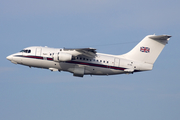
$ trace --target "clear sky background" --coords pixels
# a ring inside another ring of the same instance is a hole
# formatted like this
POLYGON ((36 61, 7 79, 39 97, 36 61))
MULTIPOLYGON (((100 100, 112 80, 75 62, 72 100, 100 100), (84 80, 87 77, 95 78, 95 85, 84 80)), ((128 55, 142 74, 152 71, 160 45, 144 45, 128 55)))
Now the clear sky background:
POLYGON ((88 0, 33 0, 0 0, 0 48, 1 52, 0 61, 0 120, 179 120, 180 118, 180 54, 179 50, 180 40, 180 1, 178 0, 88 0), (155 34, 159 35, 164 34, 172 35, 171 39, 155 63, 153 71, 137 73, 130 75, 100 76, 84 76, 83 78, 73 77, 72 73, 62 72, 51 72, 48 70, 33 68, 12 64, 10 61, 6 60, 6 56, 18 52, 23 48, 36 45, 40 46, 76 48, 77 47, 90 47, 97 48, 97 52, 119 55, 127 52, 133 48, 133 47, 148 34, 155 34))

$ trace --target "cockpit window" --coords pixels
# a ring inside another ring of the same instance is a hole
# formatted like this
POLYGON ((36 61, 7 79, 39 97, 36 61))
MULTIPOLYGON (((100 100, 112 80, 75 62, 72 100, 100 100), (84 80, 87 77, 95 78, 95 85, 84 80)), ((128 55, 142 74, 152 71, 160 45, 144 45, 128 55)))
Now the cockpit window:
POLYGON ((31 53, 31 50, 22 50, 19 52, 30 53, 31 53))

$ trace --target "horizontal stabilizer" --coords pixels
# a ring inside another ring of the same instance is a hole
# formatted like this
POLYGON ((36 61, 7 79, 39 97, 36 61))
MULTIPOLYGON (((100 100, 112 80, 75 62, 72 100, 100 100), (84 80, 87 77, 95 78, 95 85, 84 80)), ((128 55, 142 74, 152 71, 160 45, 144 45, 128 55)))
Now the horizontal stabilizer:
POLYGON ((148 38, 150 38, 156 40, 167 40, 172 36, 166 35, 161 35, 157 36, 152 36, 148 38))

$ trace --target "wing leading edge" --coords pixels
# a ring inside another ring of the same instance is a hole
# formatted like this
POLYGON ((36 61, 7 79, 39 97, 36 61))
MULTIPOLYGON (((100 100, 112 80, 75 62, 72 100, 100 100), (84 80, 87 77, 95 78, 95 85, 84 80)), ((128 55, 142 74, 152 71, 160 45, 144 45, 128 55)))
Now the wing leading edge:
POLYGON ((82 55, 89 57, 94 57, 98 54, 95 53, 97 53, 96 49, 92 48, 64 48, 63 51, 75 51, 79 53, 77 54, 78 53, 74 54, 72 53, 73 56, 82 55))

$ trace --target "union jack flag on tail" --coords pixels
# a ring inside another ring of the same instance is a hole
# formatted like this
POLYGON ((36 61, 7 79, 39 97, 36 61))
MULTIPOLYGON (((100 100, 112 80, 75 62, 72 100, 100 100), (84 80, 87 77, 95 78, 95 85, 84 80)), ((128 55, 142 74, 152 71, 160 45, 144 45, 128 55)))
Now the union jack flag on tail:
POLYGON ((150 52, 150 48, 148 47, 140 47, 140 51, 142 52, 149 53, 150 52))

